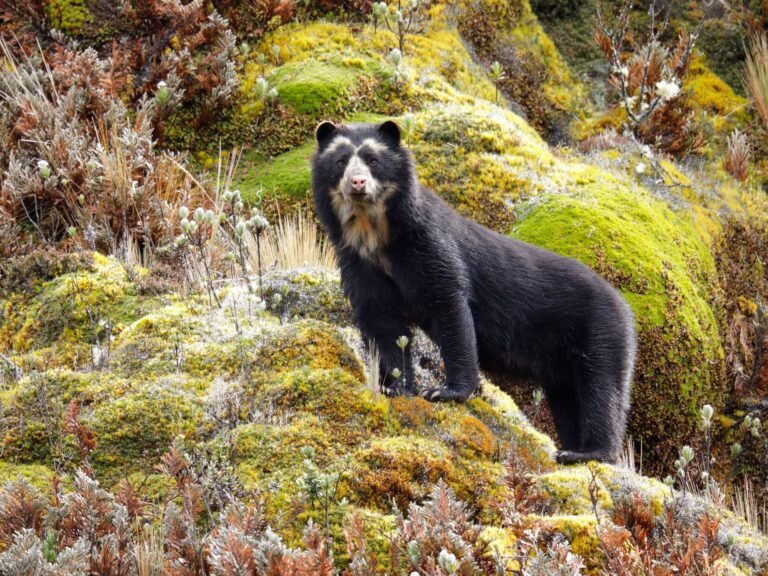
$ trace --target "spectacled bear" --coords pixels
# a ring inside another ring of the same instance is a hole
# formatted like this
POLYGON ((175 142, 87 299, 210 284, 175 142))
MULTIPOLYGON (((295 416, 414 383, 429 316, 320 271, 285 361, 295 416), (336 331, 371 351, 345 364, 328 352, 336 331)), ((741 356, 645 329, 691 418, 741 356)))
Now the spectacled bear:
POLYGON ((398 125, 390 120, 381 124, 337 125, 323 121, 316 130, 317 148, 312 159, 312 187, 318 216, 335 248, 341 270, 343 288, 352 305, 355 321, 366 341, 376 344, 379 352, 382 389, 391 395, 416 393, 410 347, 402 351, 397 342, 399 336, 411 336, 414 325, 421 328, 438 346, 446 369, 446 386, 420 392, 427 400, 465 400, 478 389, 480 368, 538 380, 544 389, 561 443, 558 462, 616 461, 623 441, 636 346, 633 315, 625 301, 610 284, 579 262, 492 231, 457 214, 446 202, 418 183, 412 156, 402 145, 398 125))

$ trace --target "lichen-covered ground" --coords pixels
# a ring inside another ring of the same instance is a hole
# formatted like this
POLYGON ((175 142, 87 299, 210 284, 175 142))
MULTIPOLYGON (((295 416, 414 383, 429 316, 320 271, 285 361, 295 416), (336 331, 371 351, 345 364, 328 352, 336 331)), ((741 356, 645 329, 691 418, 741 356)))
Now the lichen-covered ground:
MULTIPOLYGON (((20 474, 45 492, 55 472, 65 475, 84 463, 74 432, 62 423, 72 402, 80 406, 79 422, 94 432, 95 446, 87 458, 96 478, 109 490, 126 478, 144 500, 161 503, 172 493, 171 481, 157 470, 162 455, 173 445, 226 465, 226 469, 244 489, 261 491, 268 519, 281 527, 280 534, 288 544, 298 544, 307 519, 324 522, 325 509, 307 505, 301 486, 309 470, 339 474, 338 487, 328 508, 329 524, 338 559, 344 560, 342 521, 355 511, 364 515, 371 546, 387 550, 387 535, 394 527, 393 505, 401 509, 427 496, 436 482, 443 481, 472 509, 491 542, 513 550, 516 531, 505 530, 504 503, 514 502, 516 484, 508 480, 511 453, 518 471, 535 485, 536 500, 520 522, 562 533, 591 568, 601 566, 589 485, 594 479, 598 515, 609 518, 615 502, 639 494, 658 515, 673 493, 659 481, 644 478, 625 468, 604 465, 562 467, 553 463, 554 443, 532 425, 507 394, 486 380, 479 395, 464 404, 432 404, 420 398, 386 398, 368 386, 365 354, 342 295, 337 274, 333 270, 303 269, 269 273, 266 279, 266 310, 253 295, 235 285, 220 291, 224 309, 212 312, 203 297, 169 292, 145 294, 147 272, 98 255, 83 254, 63 263, 50 263, 42 252, 2 269, 10 292, 4 300, 3 339, 14 338, 16 376, 6 374, 0 401, 2 406, 0 480, 12 480, 20 474), (306 505, 296 517, 280 521, 301 500, 306 505)), ((718 540, 728 543, 729 557, 721 562, 749 574, 768 565, 768 541, 728 511, 716 510, 721 519, 718 540)), ((423 336, 413 343, 422 381, 441 376, 434 350, 423 336)), ((702 499, 688 497, 679 501, 686 514, 698 515, 715 508, 702 499)))

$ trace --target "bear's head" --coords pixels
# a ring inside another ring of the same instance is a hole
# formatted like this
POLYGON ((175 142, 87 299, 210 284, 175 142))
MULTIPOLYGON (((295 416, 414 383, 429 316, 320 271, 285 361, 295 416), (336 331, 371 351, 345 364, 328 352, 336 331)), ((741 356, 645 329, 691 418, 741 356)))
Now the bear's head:
POLYGON ((401 145, 401 133, 397 124, 391 120, 380 124, 361 124, 339 125, 327 121, 321 123, 316 130, 317 148, 312 161, 312 177, 315 194, 325 196, 335 204, 341 203, 361 206, 381 204, 399 194, 407 193, 410 189, 413 178, 412 162, 408 153, 401 145))

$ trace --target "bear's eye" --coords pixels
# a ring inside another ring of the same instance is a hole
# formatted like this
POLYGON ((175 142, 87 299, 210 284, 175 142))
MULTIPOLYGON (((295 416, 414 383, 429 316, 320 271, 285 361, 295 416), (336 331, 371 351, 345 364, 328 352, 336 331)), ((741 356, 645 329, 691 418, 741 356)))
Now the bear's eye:
POLYGON ((342 159, 344 158, 337 160, 337 166, 340 168, 344 167, 346 164, 346 159, 342 159))
POLYGON ((378 159, 374 158, 370 158, 368 161, 368 164, 372 167, 374 167, 378 165, 379 163, 378 159))

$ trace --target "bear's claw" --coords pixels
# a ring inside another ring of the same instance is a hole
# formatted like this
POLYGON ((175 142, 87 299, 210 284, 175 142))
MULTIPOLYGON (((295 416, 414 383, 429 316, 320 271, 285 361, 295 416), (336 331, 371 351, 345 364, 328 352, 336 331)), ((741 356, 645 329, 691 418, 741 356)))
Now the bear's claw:
POLYGON ((447 387, 442 388, 431 388, 423 390, 419 393, 421 397, 431 402, 444 401, 464 401, 472 394, 466 394, 460 391, 447 387))
POLYGON ((581 451, 561 450, 556 452, 555 459, 559 464, 571 464, 586 463, 590 461, 597 461, 611 463, 616 460, 604 450, 591 449, 581 451))
POLYGON ((389 397, 406 396, 414 396, 416 395, 415 391, 410 388, 406 387, 396 386, 387 386, 383 384, 380 387, 380 392, 384 395, 389 397))

